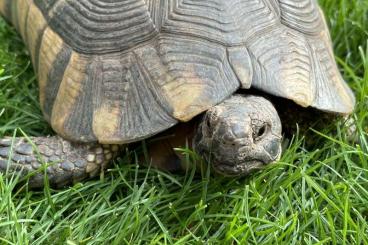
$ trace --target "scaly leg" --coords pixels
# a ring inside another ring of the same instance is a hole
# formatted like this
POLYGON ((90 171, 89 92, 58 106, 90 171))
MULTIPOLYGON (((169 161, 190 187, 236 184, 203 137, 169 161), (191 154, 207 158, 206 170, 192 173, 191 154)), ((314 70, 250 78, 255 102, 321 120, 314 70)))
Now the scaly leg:
POLYGON ((57 187, 63 186, 74 183, 89 177, 93 177, 97 175, 106 168, 110 164, 112 159, 116 156, 119 149, 119 145, 102 145, 94 143, 90 144, 73 143, 65 140, 58 136, 52 137, 31 137, 29 142, 26 138, 8 138, 0 140, 0 171, 5 173, 8 169, 9 173, 16 172, 21 172, 22 176, 31 175, 29 182, 30 187, 44 187, 44 174, 46 171, 50 185, 57 187), (45 166, 46 170, 41 168, 45 166))

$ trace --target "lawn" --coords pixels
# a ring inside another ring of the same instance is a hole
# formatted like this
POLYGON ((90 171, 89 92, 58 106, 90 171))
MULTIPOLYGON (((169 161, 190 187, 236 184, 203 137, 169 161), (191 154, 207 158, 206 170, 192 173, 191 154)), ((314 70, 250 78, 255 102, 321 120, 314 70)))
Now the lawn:
MULTIPOLYGON (((352 117, 357 127, 356 142, 349 141, 343 119, 332 122, 322 130, 296 133, 279 163, 248 178, 239 179, 214 176, 205 170, 197 176, 193 171, 183 175, 174 175, 134 165, 134 153, 128 153, 120 159, 116 166, 102 177, 59 190, 46 188, 38 191, 28 190, 26 186, 16 186, 17 180, 0 175, 0 244, 173 244, 238 244, 368 244, 368 37, 368 0, 320 0, 321 5, 327 17, 334 43, 334 49, 342 74, 356 93, 357 103, 356 111, 352 117)), ((25 48, 20 38, 11 27, 0 20, 0 136, 8 136, 25 134, 35 136, 52 134, 51 129, 43 119, 38 102, 37 83, 25 48)), ((188 161, 201 161, 187 150, 188 161)))

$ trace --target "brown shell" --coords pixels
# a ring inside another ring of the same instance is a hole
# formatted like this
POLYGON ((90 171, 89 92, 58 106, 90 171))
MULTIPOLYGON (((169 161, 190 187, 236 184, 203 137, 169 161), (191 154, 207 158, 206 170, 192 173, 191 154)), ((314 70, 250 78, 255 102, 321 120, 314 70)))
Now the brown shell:
POLYGON ((222 0, 200 1, 172 0, 0 0, 0 12, 13 22, 27 44, 39 79, 41 105, 45 115, 56 132, 69 140, 86 142, 97 141, 104 143, 125 143, 139 140, 161 132, 181 121, 187 121, 225 99, 240 87, 245 88, 252 86, 276 95, 291 99, 303 106, 312 106, 325 111, 346 114, 352 112, 355 102, 354 96, 339 73, 334 59, 327 27, 315 0, 260 0, 256 1, 222 0))

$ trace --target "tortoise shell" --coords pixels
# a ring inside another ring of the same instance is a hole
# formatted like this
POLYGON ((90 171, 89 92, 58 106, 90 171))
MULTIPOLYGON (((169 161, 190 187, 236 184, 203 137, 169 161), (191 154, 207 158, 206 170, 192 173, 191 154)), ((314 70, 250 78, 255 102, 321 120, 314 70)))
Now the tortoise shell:
POLYGON ((222 101, 240 88, 247 89, 251 86, 274 95, 290 99, 305 107, 311 106, 324 111, 345 114, 352 112, 355 102, 354 95, 343 80, 335 63, 328 31, 323 15, 315 0, 226 0, 4 0, 0 0, 0 11, 18 28, 30 51, 33 64, 39 80, 41 109, 55 131, 66 139, 79 142, 128 143, 149 137, 174 125, 179 121, 187 121, 222 101))

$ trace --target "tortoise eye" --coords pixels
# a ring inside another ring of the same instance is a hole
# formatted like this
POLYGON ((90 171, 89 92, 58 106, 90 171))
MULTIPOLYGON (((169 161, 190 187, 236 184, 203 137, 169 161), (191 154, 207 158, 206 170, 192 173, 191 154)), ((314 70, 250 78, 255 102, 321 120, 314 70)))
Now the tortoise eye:
POLYGON ((258 131, 257 135, 258 137, 262 137, 266 132, 267 126, 265 125, 263 125, 258 131))
POLYGON ((266 124, 262 125, 261 127, 254 129, 253 134, 254 139, 259 139, 266 135, 268 129, 268 125, 266 124))

